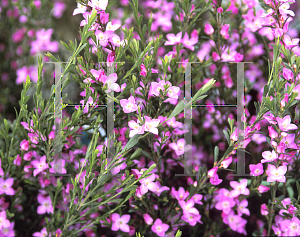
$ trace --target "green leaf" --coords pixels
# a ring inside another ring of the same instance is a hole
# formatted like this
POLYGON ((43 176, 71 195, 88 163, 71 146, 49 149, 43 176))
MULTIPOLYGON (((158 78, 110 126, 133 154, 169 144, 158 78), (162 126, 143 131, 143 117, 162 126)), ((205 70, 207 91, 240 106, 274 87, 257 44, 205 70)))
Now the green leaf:
POLYGON ((219 153, 219 149, 218 146, 215 146, 214 153, 214 162, 217 162, 218 160, 219 153))
POLYGON ((121 153, 126 152, 124 151, 128 150, 137 144, 138 141, 140 136, 141 135, 137 134, 135 136, 131 138, 123 149, 121 153))

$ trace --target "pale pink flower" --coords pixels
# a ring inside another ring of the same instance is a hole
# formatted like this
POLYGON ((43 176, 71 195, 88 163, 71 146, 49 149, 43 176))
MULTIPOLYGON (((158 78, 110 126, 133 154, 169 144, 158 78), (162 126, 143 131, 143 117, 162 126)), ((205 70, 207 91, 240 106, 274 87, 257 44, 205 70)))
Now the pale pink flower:
POLYGON ((241 216, 242 216, 242 214, 248 215, 249 217, 250 213, 249 209, 245 208, 248 206, 248 201, 245 199, 244 198, 241 202, 237 201, 237 207, 238 215, 241 216))
POLYGON ((128 122, 128 126, 132 129, 129 134, 129 136, 131 139, 134 135, 139 134, 144 134, 145 128, 144 130, 144 126, 142 126, 139 124, 139 120, 138 122, 136 122, 133 120, 132 120, 128 122))
POLYGON ((295 16, 295 13, 291 10, 287 10, 290 8, 290 4, 286 2, 286 3, 281 4, 279 8, 279 12, 282 14, 286 14, 286 15, 288 14, 292 16, 295 16))
POLYGON ((285 176, 284 176, 287 171, 287 166, 281 166, 277 168, 273 165, 269 164, 268 167, 268 175, 267 182, 275 182, 273 181, 284 182, 285 184, 286 178, 285 176))
POLYGON ((106 31, 115 31, 122 25, 118 24, 113 24, 111 23, 113 22, 109 21, 106 26, 106 31))
POLYGON ((49 236, 49 237, 52 235, 48 234, 48 233, 46 229, 47 228, 44 228, 40 231, 42 232, 37 232, 33 233, 33 236, 36 237, 45 237, 49 236))
POLYGON ((235 205, 236 204, 234 200, 229 198, 223 197, 220 201, 216 203, 215 208, 218 210, 222 210, 225 214, 229 214, 231 210, 235 205))
POLYGON ((262 154, 262 155, 264 159, 260 161, 262 162, 261 163, 271 162, 276 160, 278 157, 278 155, 273 149, 272 152, 268 151, 264 151, 262 154))
POLYGON ((73 16, 79 14, 84 14, 82 13, 86 12, 86 6, 83 5, 77 2, 77 7, 73 12, 73 16))
POLYGON ((298 46, 299 42, 299 38, 296 38, 291 40, 291 38, 287 35, 285 33, 283 40, 284 43, 289 50, 294 47, 297 46, 298 46))
POLYGON ((119 84, 116 83, 116 82, 118 78, 117 79, 117 75, 118 74, 114 73, 110 75, 109 75, 106 80, 105 85, 107 85, 108 89, 105 91, 108 93, 112 91, 119 92, 121 91, 119 84))
POLYGON ((65 168, 64 169, 65 164, 65 160, 61 159, 59 159, 50 163, 52 167, 52 168, 49 169, 49 172, 52 173, 66 174, 67 172, 65 168))
POLYGON ((153 222, 153 220, 150 215, 146 214, 143 214, 143 217, 146 223, 146 224, 151 225, 153 222))
POLYGON ((257 187, 259 188, 257 188, 260 193, 268 192, 267 191, 271 188, 261 185, 259 186, 257 187))
POLYGON ((158 181, 155 182, 156 186, 156 187, 153 191, 156 195, 160 196, 160 195, 163 191, 167 191, 171 189, 170 188, 166 186, 161 186, 160 182, 158 181))
POLYGON ((172 45, 179 44, 181 41, 182 36, 182 32, 179 32, 175 37, 175 35, 171 33, 166 35, 166 36, 168 40, 169 41, 166 41, 164 45, 172 45))
POLYGON ((108 4, 108 0, 90 0, 88 4, 91 7, 96 9, 97 10, 103 10, 105 11, 108 4))
POLYGON ((140 189, 141 195, 143 195, 148 192, 148 190, 154 191, 157 188, 155 183, 154 182, 155 178, 155 174, 153 172, 150 176, 139 181, 141 184, 140 189))
POLYGON ((145 131, 148 131, 156 135, 158 135, 158 131, 157 126, 159 125, 160 121, 159 119, 151 119, 150 117, 146 116, 145 117, 145 131))

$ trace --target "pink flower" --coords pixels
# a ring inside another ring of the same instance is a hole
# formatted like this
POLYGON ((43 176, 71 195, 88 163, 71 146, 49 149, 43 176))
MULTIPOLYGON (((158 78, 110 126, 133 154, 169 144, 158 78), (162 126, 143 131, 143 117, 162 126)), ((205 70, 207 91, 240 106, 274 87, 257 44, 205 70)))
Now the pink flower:
POLYGON ((248 206, 248 201, 245 199, 244 198, 241 202, 237 201, 237 207, 238 215, 241 216, 242 216, 242 214, 248 215, 249 217, 250 213, 249 209, 245 208, 248 206))
POLYGON ((41 172, 42 172, 47 169, 48 169, 48 164, 46 162, 46 156, 42 156, 44 157, 41 157, 40 161, 37 160, 31 161, 31 163, 35 169, 33 172, 34 177, 35 176, 41 172))
POLYGON ((112 91, 119 92, 121 91, 120 87, 116 82, 118 78, 117 79, 117 75, 118 74, 114 73, 110 75, 109 75, 106 80, 105 85, 107 85, 107 88, 106 93, 108 93, 112 91))
POLYGON ((261 214, 264 215, 268 215, 269 212, 267 207, 266 204, 262 204, 261 207, 261 214))
POLYGON ((113 31, 113 32, 117 30, 121 25, 119 24, 113 24, 111 23, 113 22, 109 21, 106 26, 106 31, 113 31))
POLYGON ((183 220, 187 222, 192 226, 194 226, 198 223, 196 222, 200 223, 204 223, 199 219, 201 219, 201 215, 200 214, 196 215, 189 213, 185 212, 181 218, 183 220))
POLYGON ((218 174, 215 174, 214 176, 210 178, 210 183, 213 185, 218 185, 223 181, 221 178, 220 180, 218 174))
POLYGON ((286 131, 298 129, 298 128, 295 124, 291 124, 291 119, 289 115, 287 115, 283 118, 281 118, 277 117, 276 119, 278 123, 279 127, 282 131, 286 131))
POLYGON ((183 210, 184 213, 188 213, 196 215, 199 215, 199 212, 194 206, 195 203, 193 199, 192 198, 186 202, 184 201, 178 201, 180 205, 183 210))
POLYGON ((179 156, 183 154, 184 154, 184 150, 185 146, 186 143, 184 138, 182 138, 178 140, 177 143, 173 143, 169 144, 169 147, 173 149, 175 152, 177 156, 179 156))
POLYGON ((218 168, 219 167, 214 167, 208 171, 208 178, 211 178, 215 176, 217 172, 218 168))
POLYGON ((225 159, 221 162, 221 164, 220 168, 222 168, 227 169, 232 162, 232 157, 229 157, 225 159))
POLYGON ((249 173, 254 176, 258 176, 264 173, 263 165, 260 163, 256 164, 258 165, 250 164, 249 167, 251 172, 249 173))
POLYGON ((293 92, 298 93, 297 97, 294 99, 299 100, 300 100, 300 84, 296 86, 295 87, 293 90, 293 92))
POLYGON ((14 181, 13 178, 9 178, 5 180, 2 178, 0 178, 0 195, 4 193, 4 194, 9 195, 14 195, 15 193, 15 192, 12 187, 14 181))
POLYGON ((52 173, 66 174, 67 172, 65 168, 64 169, 65 164, 65 160, 61 159, 59 159, 50 163, 52 167, 52 168, 49 169, 49 172, 52 173))
POLYGON ((279 8, 279 12, 282 14, 286 15, 288 14, 292 16, 295 16, 295 13, 291 10, 287 10, 290 8, 290 4, 286 2, 286 3, 281 4, 279 8))
POLYGON ((1 211, 0 214, 0 230, 3 228, 9 227, 10 225, 10 224, 9 220, 6 219, 6 213, 5 211, 1 211))
POLYGON ((189 192, 184 190, 183 186, 182 188, 181 186, 178 191, 173 190, 174 196, 178 201, 182 201, 186 199, 189 195, 189 192))
POLYGON ((37 199, 40 205, 41 206, 38 206, 37 212, 38 214, 53 213, 53 209, 52 202, 50 196, 48 196, 46 197, 41 194, 38 194, 37 199))
POLYGON ((156 135, 158 135, 158 131, 157 126, 159 125, 160 121, 159 119, 151 119, 150 117, 146 116, 145 117, 145 131, 148 131, 156 135))
POLYGON ((230 184, 231 187, 235 189, 231 191, 231 193, 232 197, 236 197, 242 194, 245 195, 249 195, 250 193, 249 189, 245 188, 247 187, 247 179, 244 179, 239 182, 241 183, 239 183, 236 181, 231 181, 230 184))
POLYGON ((217 201, 215 208, 218 210, 222 210, 225 214, 229 214, 232 208, 233 207, 234 207, 236 203, 235 202, 235 201, 230 198, 224 197, 218 202, 217 201))
POLYGON ((298 46, 299 40, 299 38, 296 38, 292 40, 291 39, 288 35, 285 34, 283 40, 284 43, 289 50, 294 47, 297 46, 298 46))
POLYGON ((43 237, 50 236, 48 237, 52 236, 50 234, 48 235, 46 228, 44 228, 40 231, 42 232, 37 232, 33 233, 33 236, 36 237, 43 237))
POLYGON ((189 37, 187 33, 185 33, 185 35, 181 41, 182 44, 187 48, 193 51, 194 51, 194 46, 192 45, 194 45, 199 42, 198 41, 196 38, 190 38, 189 40, 189 37))
POLYGON ((130 96, 128 100, 126 99, 122 99, 121 98, 120 103, 125 113, 130 113, 138 110, 138 106, 135 103, 135 98, 132 96, 130 96))
POLYGON ((278 136, 278 134, 272 126, 268 126, 269 136, 273 139, 277 138, 278 136))
POLYGON ((151 225, 153 222, 153 220, 150 215, 146 214, 143 214, 143 217, 146 223, 146 224, 151 225))
POLYGON ((124 232, 127 232, 127 234, 130 230, 128 223, 130 219, 130 215, 123 215, 121 218, 120 215, 117 213, 113 213, 111 218, 113 223, 112 224, 111 230, 116 231, 120 230, 119 229, 124 232))
POLYGON ((88 4, 91 7, 96 9, 97 10, 103 10, 105 11, 108 4, 108 0, 90 0, 88 4))
POLYGON ((23 151, 28 151, 29 147, 29 141, 25 140, 23 140, 20 144, 20 148, 21 146, 20 150, 23 151))
POLYGON ((82 13, 86 12, 86 7, 83 5, 77 2, 77 7, 73 12, 73 16, 79 14, 84 14, 82 13))
POLYGON ((262 154, 262 155, 264 159, 260 161, 262 162, 261 163, 271 162, 276 160, 278 157, 277 153, 273 150, 271 151, 273 152, 268 151, 264 151, 262 154))
POLYGON ((1 229, 0 227, 0 236, 3 237, 7 236, 12 237, 16 236, 15 235, 14 230, 14 222, 10 223, 9 227, 3 228, 1 229))
POLYGON ((141 71, 140 75, 144 76, 145 77, 146 77, 147 71, 145 65, 142 63, 140 66, 141 71))
POLYGON ((163 237, 165 236, 165 232, 169 229, 169 225, 162 223, 161 219, 156 219, 156 221, 155 221, 153 226, 151 228, 152 231, 158 235, 158 236, 163 237))
POLYGON ((139 124, 139 120, 138 122, 136 122, 133 120, 132 120, 128 122, 128 126, 132 129, 129 134, 129 136, 130 138, 137 134, 144 134, 145 128, 144 126, 140 126, 139 124))
POLYGON ((166 36, 168 40, 169 41, 166 41, 164 45, 172 45, 179 44, 181 41, 182 36, 182 32, 179 32, 175 37, 175 35, 171 33, 166 35, 166 36))
POLYGON ((276 181, 285 183, 286 179, 286 177, 284 176, 287 171, 287 166, 281 166, 277 168, 274 165, 268 164, 268 175, 267 182, 272 182, 276 181))
POLYGON ((261 194, 262 193, 266 192, 271 188, 261 185, 259 187, 258 185, 258 190, 261 194))
POLYGON ((225 39, 228 39, 229 37, 228 31, 230 26, 229 24, 226 24, 222 26, 220 33, 225 39))
POLYGON ((4 174, 3 170, 1 166, 1 158, 0 161, 0 176, 3 176, 4 174))
POLYGON ((153 172, 150 176, 139 181, 141 183, 140 190, 141 195, 143 195, 149 191, 147 190, 155 191, 153 190, 157 189, 156 184, 154 182, 155 178, 155 174, 153 172))
POLYGON ((160 182, 158 181, 155 182, 156 186, 156 187, 153 191, 156 195, 160 196, 160 194, 164 191, 170 190, 170 188, 166 186, 161 186, 160 182))
POLYGON ((209 35, 213 34, 214 32, 214 28, 208 23, 207 23, 204 28, 204 32, 209 35))

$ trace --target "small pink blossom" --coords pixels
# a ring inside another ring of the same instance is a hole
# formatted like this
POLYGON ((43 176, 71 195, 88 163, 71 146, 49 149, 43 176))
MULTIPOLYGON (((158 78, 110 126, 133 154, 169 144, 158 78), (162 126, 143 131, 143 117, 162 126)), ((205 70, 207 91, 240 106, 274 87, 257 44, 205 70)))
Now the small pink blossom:
POLYGON ((244 179, 239 182, 241 183, 239 183, 236 181, 231 181, 230 184, 231 187, 235 189, 231 191, 231 193, 232 197, 236 197, 242 194, 245 195, 249 195, 250 193, 249 189, 247 187, 247 179, 244 179))
POLYGON ((285 183, 286 179, 285 174, 287 171, 287 166, 281 166, 277 168, 274 165, 268 164, 268 175, 267 182, 272 182, 276 181, 285 183))
POLYGON ((50 196, 48 196, 46 197, 41 194, 38 194, 37 199, 40 205, 41 206, 38 206, 37 212, 38 214, 53 213, 53 209, 52 202, 50 196))
POLYGON ((258 165, 250 164, 249 167, 251 172, 249 173, 254 176, 258 176, 264 173, 263 166, 261 163, 256 164, 258 165))
POLYGON ((47 169, 48 169, 48 164, 46 162, 46 156, 42 156, 44 157, 41 157, 40 161, 37 160, 31 161, 31 163, 35 169, 33 172, 34 177, 35 176, 41 172, 42 172, 47 169))
POLYGON ((127 232, 127 234, 130 230, 128 223, 130 219, 130 215, 123 215, 121 218, 120 215, 117 213, 113 213, 111 218, 112 220, 112 225, 111 229, 114 231, 118 231, 119 229, 124 232, 127 232))
POLYGON ((158 236, 163 237, 165 236, 165 232, 169 229, 169 225, 162 223, 161 219, 156 219, 156 220, 151 228, 152 231, 158 235, 158 236))
POLYGON ((157 126, 159 125, 160 121, 159 119, 151 119, 150 117, 146 116, 145 117, 145 131, 148 131, 156 135, 158 135, 158 131, 157 126))
POLYGON ((287 115, 283 118, 277 117, 276 119, 278 123, 279 127, 281 130, 286 132, 286 131, 298 129, 298 128, 295 124, 291 124, 291 119, 289 115, 287 115))
POLYGON ((273 150, 271 151, 273 152, 268 151, 264 151, 262 154, 262 155, 264 159, 260 161, 262 162, 261 163, 271 162, 276 160, 278 157, 277 153, 273 150))
POLYGON ((120 103, 125 113, 130 113, 138 110, 138 106, 135 103, 135 98, 132 96, 130 96, 128 100, 126 99, 122 99, 121 98, 120 103))
POLYGON ((143 217, 146 223, 146 224, 151 225, 153 222, 153 220, 150 215, 146 214, 143 214, 143 217))
POLYGON ((208 23, 207 23, 204 28, 204 32, 209 35, 213 34, 214 32, 214 28, 208 23))
POLYGON ((166 36, 168 40, 169 41, 166 41, 164 45, 172 45, 179 44, 181 41, 182 36, 182 32, 179 32, 175 37, 175 35, 171 33, 166 35, 166 36))
POLYGON ((0 178, 0 195, 4 193, 4 194, 9 195, 14 195, 15 193, 15 192, 12 187, 13 185, 14 180, 13 178, 9 178, 5 180, 2 178, 0 178))
POLYGON ((187 48, 193 51, 194 51, 194 45, 199 42, 198 41, 196 38, 190 38, 189 40, 189 37, 187 33, 185 33, 185 35, 181 41, 182 44, 187 48))
POLYGON ((169 144, 169 147, 173 149, 175 152, 177 156, 179 156, 183 154, 184 154, 184 150, 186 142, 184 138, 182 138, 178 140, 177 143, 173 143, 169 144))

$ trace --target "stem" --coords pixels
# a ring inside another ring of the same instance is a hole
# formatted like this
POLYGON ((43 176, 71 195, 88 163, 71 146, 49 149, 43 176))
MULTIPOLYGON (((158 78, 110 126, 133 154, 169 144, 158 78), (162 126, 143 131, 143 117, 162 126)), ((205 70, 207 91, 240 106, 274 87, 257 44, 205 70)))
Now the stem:
POLYGON ((268 234, 266 235, 270 236, 272 222, 273 216, 273 214, 274 210, 273 212, 274 206, 275 196, 278 184, 278 181, 276 181, 272 194, 271 193, 272 197, 271 196, 272 200, 272 203, 273 201, 269 215, 268 228, 268 234))

